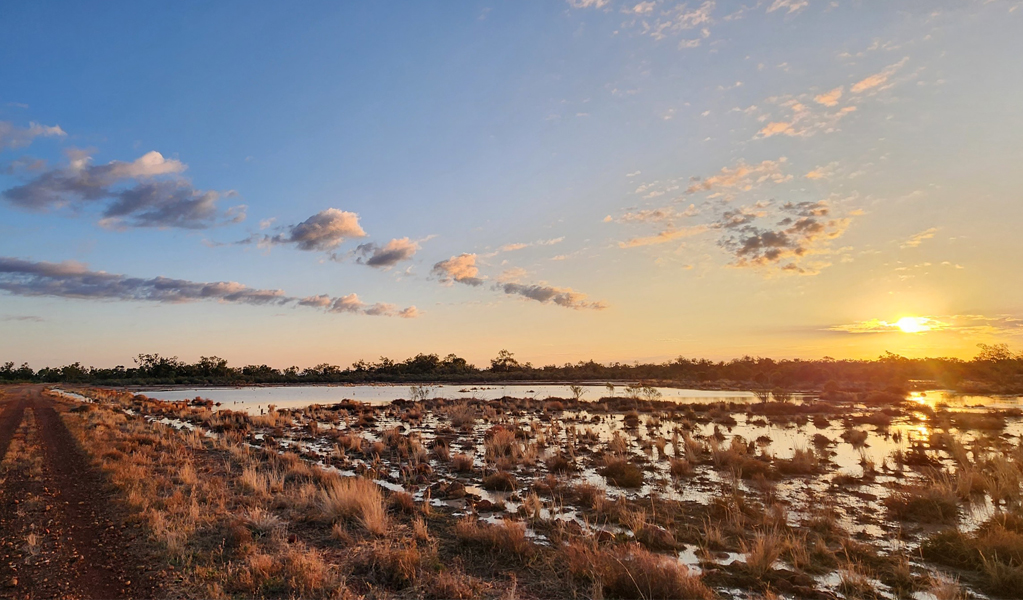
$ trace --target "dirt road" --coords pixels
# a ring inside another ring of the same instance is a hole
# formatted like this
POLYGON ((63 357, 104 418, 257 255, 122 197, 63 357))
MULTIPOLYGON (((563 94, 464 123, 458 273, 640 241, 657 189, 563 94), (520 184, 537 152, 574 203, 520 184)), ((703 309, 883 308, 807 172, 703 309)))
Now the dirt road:
POLYGON ((156 571, 143 540, 142 532, 125 520, 126 512, 119 504, 101 473, 93 468, 58 414, 59 403, 42 394, 42 386, 0 387, 0 456, 5 456, 0 487, 0 597, 23 598, 146 598, 154 596, 156 571))

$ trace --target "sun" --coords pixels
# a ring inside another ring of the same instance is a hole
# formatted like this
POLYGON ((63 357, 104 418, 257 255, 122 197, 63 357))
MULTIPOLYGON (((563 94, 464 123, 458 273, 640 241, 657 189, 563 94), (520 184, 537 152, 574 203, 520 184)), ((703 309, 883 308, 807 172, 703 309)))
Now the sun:
POLYGON ((911 317, 907 316, 901 318, 893 324, 903 332, 908 333, 919 333, 931 330, 930 319, 923 317, 911 317))

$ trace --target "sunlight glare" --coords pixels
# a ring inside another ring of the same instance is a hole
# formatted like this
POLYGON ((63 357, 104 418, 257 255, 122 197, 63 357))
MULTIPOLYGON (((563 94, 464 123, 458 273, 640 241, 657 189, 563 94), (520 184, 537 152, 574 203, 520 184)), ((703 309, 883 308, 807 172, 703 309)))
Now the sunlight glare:
POLYGON ((931 330, 932 328, 929 324, 930 319, 923 317, 911 317, 907 316, 899 319, 895 324, 902 332, 909 333, 918 333, 931 330))

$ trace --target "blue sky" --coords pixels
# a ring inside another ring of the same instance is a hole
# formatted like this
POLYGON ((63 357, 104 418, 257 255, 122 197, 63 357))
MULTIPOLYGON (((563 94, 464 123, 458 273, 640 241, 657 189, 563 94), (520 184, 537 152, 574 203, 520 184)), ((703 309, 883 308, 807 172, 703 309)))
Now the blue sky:
POLYGON ((580 360, 662 360, 677 356, 873 356, 883 351, 970 356, 977 343, 1020 343, 1023 289, 1019 279, 1023 119, 1023 47, 1020 2, 829 2, 810 0, 711 2, 532 2, 355 4, 185 3, 27 4, 3 7, 0 31, 0 258, 0 360, 124 364, 137 352, 223 356, 233 363, 307 364, 452 351, 481 364, 503 347, 539 364, 580 360), (927 330, 910 334, 893 324, 906 315, 925 319, 927 330))

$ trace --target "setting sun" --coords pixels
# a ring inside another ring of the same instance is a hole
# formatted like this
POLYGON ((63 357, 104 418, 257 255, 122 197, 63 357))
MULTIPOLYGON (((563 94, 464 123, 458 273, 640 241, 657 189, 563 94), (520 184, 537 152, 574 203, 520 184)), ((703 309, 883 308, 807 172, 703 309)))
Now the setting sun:
POLYGON ((906 316, 899 319, 895 324, 902 332, 909 333, 919 333, 931 330, 930 319, 923 317, 910 317, 906 316))

